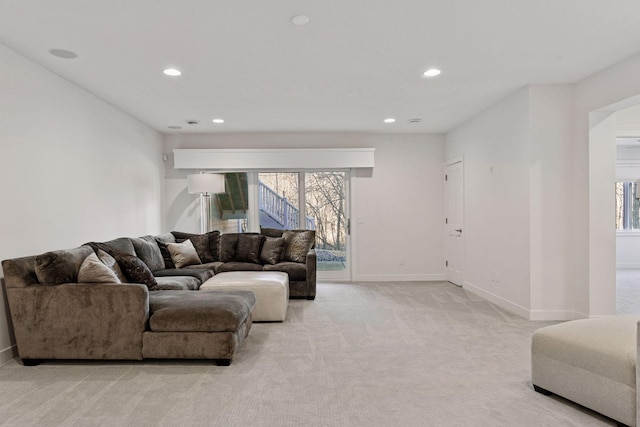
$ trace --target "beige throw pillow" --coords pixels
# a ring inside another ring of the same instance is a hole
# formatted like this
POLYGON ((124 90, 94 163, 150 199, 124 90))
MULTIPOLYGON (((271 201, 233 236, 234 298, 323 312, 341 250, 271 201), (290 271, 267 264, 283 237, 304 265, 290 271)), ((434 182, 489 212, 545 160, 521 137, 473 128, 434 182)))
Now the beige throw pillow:
POLYGON ((181 268, 190 265, 201 264, 201 261, 192 242, 189 239, 181 243, 167 243, 166 245, 172 260, 176 268, 181 268))
POLYGON ((78 283, 121 283, 115 272, 100 261, 94 252, 86 257, 82 263, 78 272, 78 283))

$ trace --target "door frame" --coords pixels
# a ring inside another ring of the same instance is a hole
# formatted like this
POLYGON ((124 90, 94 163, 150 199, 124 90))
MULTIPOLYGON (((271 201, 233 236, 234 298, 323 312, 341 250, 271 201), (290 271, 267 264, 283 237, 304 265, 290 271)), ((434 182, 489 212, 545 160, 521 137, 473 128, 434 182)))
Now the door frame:
POLYGON ((461 258, 460 263, 462 267, 456 275, 458 277, 453 277, 448 267, 447 263, 451 256, 448 241, 449 235, 448 231, 447 216, 447 184, 445 182, 443 194, 444 196, 444 216, 443 221, 444 225, 443 229, 444 241, 444 254, 445 274, 446 280, 459 286, 463 286, 464 282, 465 243, 465 237, 466 228, 464 224, 464 158, 461 156, 447 160, 445 163, 444 169, 445 180, 446 182, 447 169, 453 165, 460 164, 460 178, 459 189, 461 193, 461 203, 460 210, 461 220, 460 222, 462 231, 460 236, 462 248, 461 247, 460 254, 461 258))

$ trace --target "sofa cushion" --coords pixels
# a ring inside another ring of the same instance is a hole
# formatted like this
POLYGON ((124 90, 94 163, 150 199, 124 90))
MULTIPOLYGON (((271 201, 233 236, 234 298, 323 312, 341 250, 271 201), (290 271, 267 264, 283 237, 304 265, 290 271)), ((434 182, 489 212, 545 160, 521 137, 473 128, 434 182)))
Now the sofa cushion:
POLYGON ((272 237, 266 237, 261 250, 260 259, 262 264, 277 264, 280 260, 281 256, 284 246, 284 238, 280 237, 276 238, 272 237))
POLYGON ((155 236, 156 241, 164 261, 164 268, 169 269, 175 268, 169 252, 167 246, 166 248, 166 243, 176 243, 175 236, 171 233, 166 233, 161 235, 155 236))
POLYGON ((85 258, 93 252, 90 246, 84 245, 77 248, 66 250, 58 250, 45 253, 36 257, 34 264, 36 276, 40 283, 48 285, 56 285, 64 283, 76 283, 78 272, 85 258))
POLYGON ((266 236, 268 237, 272 237, 276 238, 278 237, 282 237, 282 235, 285 230, 281 229, 271 228, 262 228, 261 226, 260 232, 261 234, 266 236))
POLYGON ((142 237, 130 239, 134 247, 137 257, 141 259, 149 268, 152 272, 158 270, 165 268, 164 264, 164 260, 160 251, 158 244, 153 236, 148 235, 142 237))
POLYGON ((262 246, 266 237, 258 234, 240 234, 238 237, 238 241, 234 258, 234 261, 260 264, 260 257, 262 246))
POLYGON ((149 323, 150 329, 155 332, 233 332, 249 317, 255 305, 256 301, 254 293, 249 291, 217 292, 198 292, 164 291, 150 294, 149 298, 150 310, 150 318, 149 323))
POLYGON ((179 269, 188 265, 201 264, 201 261, 192 242, 189 239, 181 243, 168 243, 166 244, 171 256, 174 266, 179 269))
POLYGON ((166 276, 162 277, 155 277, 158 284, 157 289, 160 290, 196 290, 200 287, 200 282, 197 278, 190 276, 166 276))
POLYGON ((234 260, 235 255, 238 242, 238 238, 241 233, 223 233, 220 238, 220 261, 225 262, 229 262, 234 260))
POLYGON ((180 269, 166 269, 157 271, 153 273, 156 278, 160 277, 175 276, 188 276, 196 278, 200 283, 202 283, 207 280, 214 275, 214 270, 209 268, 205 268, 200 265, 196 265, 192 266, 188 266, 184 268, 180 269))
POLYGON ((305 281, 307 272, 306 264, 302 263, 294 262, 281 262, 274 265, 268 264, 263 266, 263 271, 278 271, 287 273, 290 281, 305 281))
POLYGON ((135 249, 130 239, 125 237, 119 238, 104 242, 90 242, 86 244, 89 245, 97 252, 98 249, 101 249, 113 256, 115 252, 116 253, 127 254, 131 255, 136 256, 135 249))
POLYGON ((157 281, 145 263, 134 255, 125 254, 117 252, 113 255, 119 265, 127 278, 128 282, 145 284, 150 290, 157 290, 157 281))
POLYGON ((215 273, 234 271, 261 271, 264 267, 260 264, 251 263, 234 261, 230 261, 222 264, 216 268, 215 273))
POLYGON ((126 277, 114 257, 102 250, 98 250, 96 253, 98 259, 115 273, 121 283, 127 282, 126 277))
POLYGON ((176 241, 191 240, 197 252, 199 257, 203 263, 215 262, 220 259, 219 251, 220 235, 219 231, 215 230, 204 234, 194 234, 175 231, 172 232, 176 240, 176 241))
POLYGON ((103 263, 93 251, 85 259, 79 268, 77 280, 80 283, 122 283, 113 271, 103 263))
POLYGON ((285 245, 281 259, 283 261, 288 261, 304 263, 308 252, 314 247, 315 241, 315 230, 309 230, 300 231, 296 230, 288 230, 283 233, 283 237, 285 240, 285 245))

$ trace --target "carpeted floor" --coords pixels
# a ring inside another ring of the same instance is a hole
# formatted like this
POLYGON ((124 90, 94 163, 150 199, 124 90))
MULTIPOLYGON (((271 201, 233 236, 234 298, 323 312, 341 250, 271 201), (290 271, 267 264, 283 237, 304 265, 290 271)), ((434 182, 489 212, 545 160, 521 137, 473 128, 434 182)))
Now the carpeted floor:
POLYGON ((435 282, 400 283, 319 284, 316 301, 292 300, 285 323, 255 324, 230 367, 218 367, 206 361, 81 362, 47 362, 35 367, 25 367, 14 360, 0 368, 0 426, 58 425, 73 426, 345 426, 611 426, 612 421, 562 399, 535 393, 530 386, 530 338, 533 331, 549 323, 531 322, 508 313, 449 283, 435 282))

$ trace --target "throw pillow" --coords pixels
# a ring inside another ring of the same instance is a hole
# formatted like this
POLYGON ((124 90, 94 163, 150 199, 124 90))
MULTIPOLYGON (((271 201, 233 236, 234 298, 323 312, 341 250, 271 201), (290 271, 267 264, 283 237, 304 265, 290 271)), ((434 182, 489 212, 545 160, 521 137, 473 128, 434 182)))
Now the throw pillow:
POLYGON ((238 237, 238 241, 235 256, 235 261, 260 264, 260 257, 262 246, 264 242, 265 236, 257 234, 240 234, 238 237))
POLYGON ((174 265, 169 252, 166 246, 166 243, 176 243, 176 239, 172 233, 167 233, 154 237, 157 243, 164 261, 164 269, 174 269, 176 265, 174 265))
POLYGON ((126 276, 128 282, 145 284, 150 290, 157 290, 157 282, 151 271, 149 269, 144 262, 135 256, 127 254, 118 253, 116 252, 113 256, 126 276))
POLYGON ((272 237, 267 237, 264 243, 262 248, 260 257, 263 264, 269 264, 273 265, 279 263, 283 249, 285 242, 283 237, 276 238, 272 237))
POLYGON ((286 231, 282 234, 285 241, 285 245, 282 256, 282 260, 285 261, 299 262, 304 263, 306 260, 306 256, 310 249, 312 249, 315 243, 315 231, 311 230, 307 230, 303 231, 286 231))
POLYGON ((81 283, 122 283, 121 282, 112 269, 103 264, 95 253, 92 253, 87 256, 81 265, 78 274, 78 282, 81 283))
POLYGON ((216 230, 203 234, 195 234, 173 231, 172 233, 177 241, 189 239, 191 240, 202 263, 206 263, 219 261, 220 257, 219 254, 220 232, 216 230))
POLYGON ((181 268, 190 265, 201 264, 201 261, 191 240, 187 240, 181 243, 167 243, 166 246, 170 253, 173 262, 176 268, 181 268))
POLYGON ((164 261, 160 249, 153 236, 148 235, 142 237, 130 239, 134 247, 136 255, 139 258, 147 265, 152 272, 164 269, 164 261))
POLYGON ((227 262, 234 261, 234 259, 238 242, 239 233, 224 233, 220 238, 220 261, 227 262))
POLYGON ((58 250, 45 253, 36 257, 34 264, 35 273, 39 283, 47 285, 56 285, 66 283, 73 283, 77 282, 77 275, 80 267, 85 258, 92 252, 91 247, 84 245, 77 248, 66 250, 58 250))
POLYGON ((114 258, 106 252, 102 250, 97 250, 96 254, 99 260, 105 265, 113 271, 120 281, 122 283, 126 283, 127 279, 122 270, 114 258))

